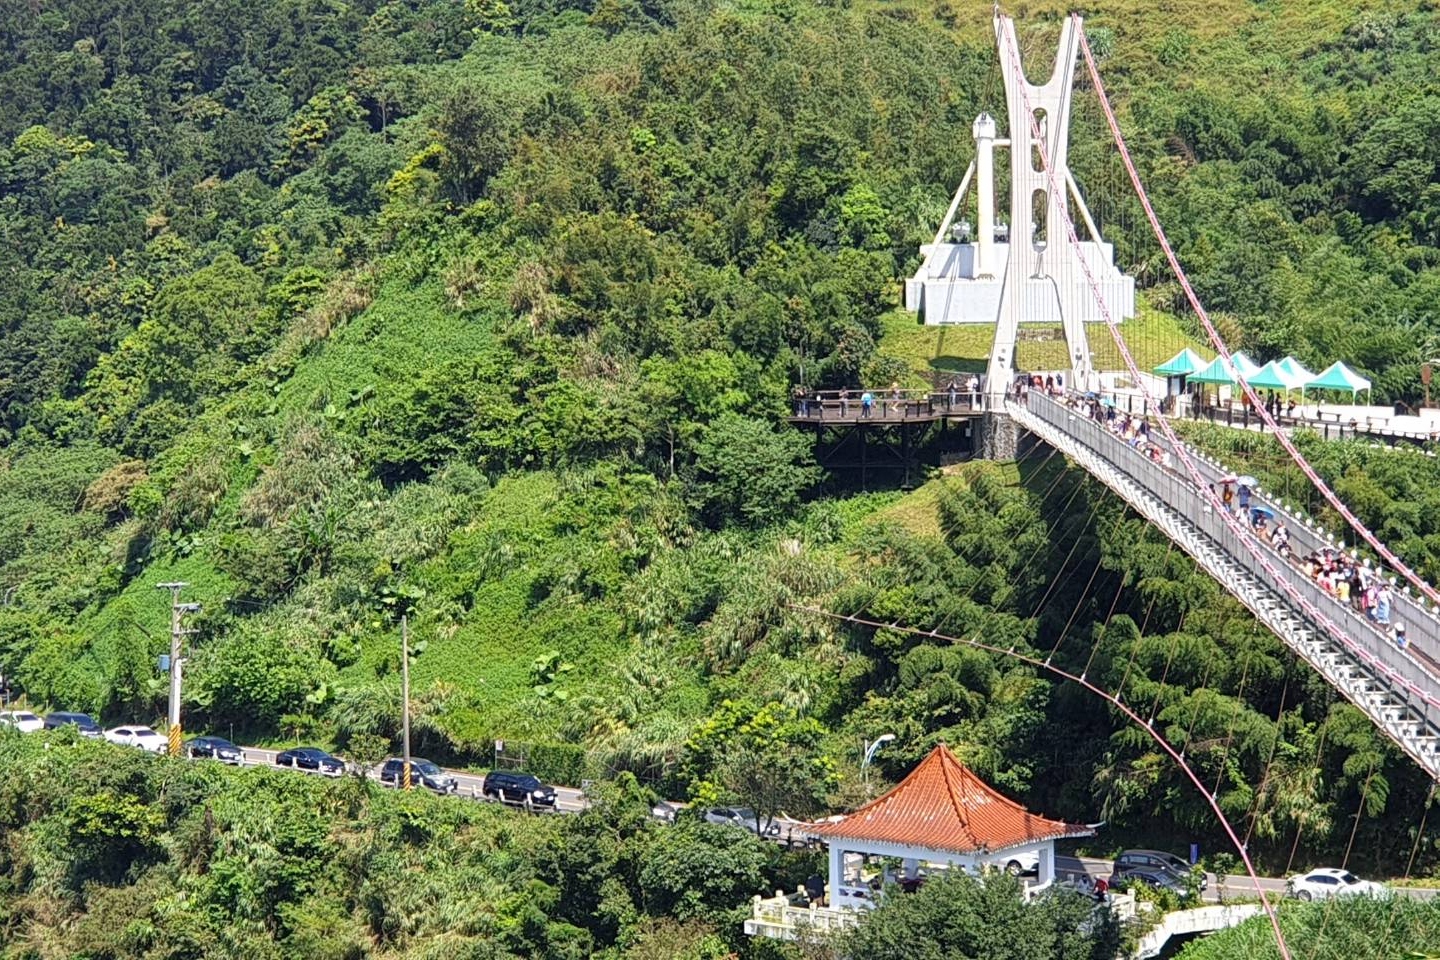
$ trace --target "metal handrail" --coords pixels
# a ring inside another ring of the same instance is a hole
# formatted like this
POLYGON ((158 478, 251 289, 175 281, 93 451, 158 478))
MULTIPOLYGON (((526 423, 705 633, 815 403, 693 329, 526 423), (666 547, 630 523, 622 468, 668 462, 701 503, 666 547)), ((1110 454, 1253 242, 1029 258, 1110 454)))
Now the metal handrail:
MULTIPOLYGON (((1024 411, 1060 432, 1114 469, 1186 521, 1188 527, 1225 555, 1231 564, 1262 583, 1269 583, 1272 577, 1242 543, 1230 525, 1210 508, 1209 501, 1191 481, 1150 458, 1111 433, 1104 424, 1040 392, 1030 392, 1024 411)), ((1375 676, 1415 713, 1430 737, 1440 731, 1440 679, 1414 654, 1413 645, 1420 644, 1420 649, 1440 653, 1440 621, 1403 594, 1397 594, 1392 608, 1406 616, 1412 649, 1400 650, 1378 627, 1323 590, 1290 563, 1271 563, 1293 588, 1314 609, 1325 612, 1363 652, 1363 659, 1381 668, 1375 676)), ((1327 545, 1316 532, 1294 520, 1290 544, 1297 555, 1327 545)), ((1197 464, 1209 482, 1218 482, 1225 470, 1213 461, 1197 458, 1197 464)), ((1314 623, 1276 588, 1273 597, 1292 611, 1297 619, 1314 623)), ((1252 499, 1252 506, 1269 506, 1271 502, 1258 492, 1252 499)), ((1153 435, 1149 441, 1175 456, 1162 439, 1153 435)))

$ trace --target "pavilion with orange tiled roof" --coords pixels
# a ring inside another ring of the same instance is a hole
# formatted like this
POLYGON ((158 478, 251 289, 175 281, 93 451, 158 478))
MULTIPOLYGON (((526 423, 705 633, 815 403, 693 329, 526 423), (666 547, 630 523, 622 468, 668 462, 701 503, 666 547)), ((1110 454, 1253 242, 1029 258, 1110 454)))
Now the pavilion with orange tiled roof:
POLYGON ((847 856, 858 861, 867 855, 901 858, 906 878, 917 877, 920 863, 942 864, 978 872, 988 867, 1018 871, 1037 868, 1037 885, 1045 886, 1054 880, 1054 842, 1060 839, 1095 835, 1093 827, 1053 820, 1032 813, 995 790, 966 767, 943 744, 937 746, 894 789, 841 818, 814 826, 814 832, 829 845, 830 906, 866 907, 874 904, 873 894, 858 876, 846 876, 847 856))

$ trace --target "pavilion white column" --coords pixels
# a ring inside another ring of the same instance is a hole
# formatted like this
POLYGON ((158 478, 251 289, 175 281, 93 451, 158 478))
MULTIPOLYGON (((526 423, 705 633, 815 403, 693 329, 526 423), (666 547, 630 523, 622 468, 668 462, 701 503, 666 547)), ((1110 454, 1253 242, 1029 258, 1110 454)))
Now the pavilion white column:
POLYGON ((829 860, 829 887, 827 905, 832 908, 839 906, 844 856, 844 850, 838 841, 833 840, 828 844, 829 860))
POLYGON ((1053 843, 1046 843, 1039 848, 1038 857, 1037 886, 1046 886, 1055 880, 1054 848, 1053 843))

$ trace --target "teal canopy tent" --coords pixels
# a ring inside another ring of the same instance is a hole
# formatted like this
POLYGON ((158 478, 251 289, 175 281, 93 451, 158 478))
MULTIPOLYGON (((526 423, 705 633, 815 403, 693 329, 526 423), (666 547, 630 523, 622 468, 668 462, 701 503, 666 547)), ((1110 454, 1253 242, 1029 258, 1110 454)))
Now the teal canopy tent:
POLYGON ((1231 356, 1233 362, 1240 375, 1244 377, 1247 381, 1259 371, 1260 367, 1248 358, 1244 352, 1236 351, 1231 356))
POLYGON ((1247 381, 1252 388, 1287 392, 1292 389, 1299 389, 1300 384, 1292 380, 1276 362, 1272 361, 1266 364, 1252 376, 1247 377, 1247 381))
POLYGON ((1355 373, 1342 362, 1337 361, 1306 383, 1306 388, 1350 392, 1353 397, 1363 390, 1371 390, 1371 381, 1355 373))
POLYGON ((1206 367, 1206 362, 1192 350, 1187 347, 1163 364, 1153 369, 1154 374, 1167 377, 1190 376, 1197 373, 1206 367))
POLYGON ((1190 376, 1190 381, 1194 383, 1228 385, 1237 383, 1236 370, 1248 380, 1259 370, 1243 353, 1237 352, 1231 355, 1235 365, 1233 368, 1219 356, 1202 370, 1190 376))

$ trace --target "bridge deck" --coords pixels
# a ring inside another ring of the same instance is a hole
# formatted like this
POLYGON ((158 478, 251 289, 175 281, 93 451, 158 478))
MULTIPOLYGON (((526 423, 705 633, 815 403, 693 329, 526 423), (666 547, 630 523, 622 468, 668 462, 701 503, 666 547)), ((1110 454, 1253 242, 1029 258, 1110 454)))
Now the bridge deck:
MULTIPOLYGON (((1270 571, 1240 542, 1235 531, 1211 510, 1208 501, 1191 479, 1148 458, 1083 413, 1041 393, 1032 391, 1024 400, 1007 400, 1007 410, 1016 423, 1056 448, 1107 485, 1194 558, 1230 592, 1434 778, 1440 779, 1440 662, 1440 616, 1406 593, 1396 592, 1391 622, 1405 622, 1411 645, 1402 650, 1390 640, 1387 633, 1332 596, 1257 539, 1270 571), (1303 602, 1297 602, 1275 577, 1283 578, 1303 602)), ((1251 505, 1267 507, 1288 526, 1293 553, 1300 557, 1328 545, 1322 533, 1257 492, 1251 505)), ((1230 474, 1223 466, 1191 452, 1208 483, 1230 474)))

